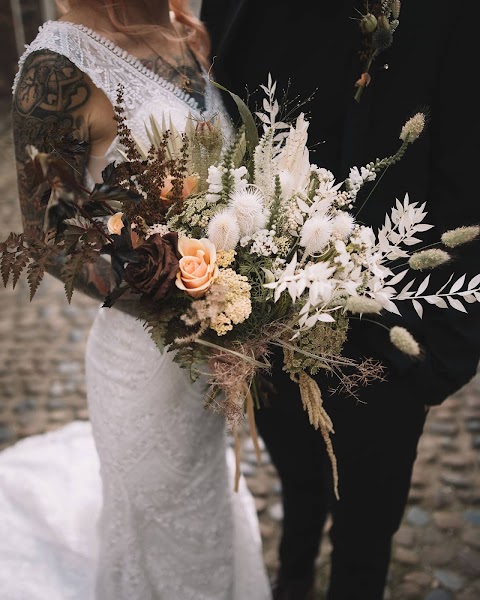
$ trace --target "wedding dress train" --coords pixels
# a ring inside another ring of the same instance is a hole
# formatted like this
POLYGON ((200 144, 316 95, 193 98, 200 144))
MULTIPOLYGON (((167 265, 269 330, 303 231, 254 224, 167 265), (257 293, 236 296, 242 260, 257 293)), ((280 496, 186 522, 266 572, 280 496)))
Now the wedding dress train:
MULTIPOLYGON (((179 368, 168 353, 161 356, 141 322, 115 309, 101 308, 95 318, 87 343, 86 370, 90 423, 75 422, 59 430, 24 440, 0 454, 0 585, 2 600, 227 600, 269 600, 270 592, 262 558, 260 533, 253 500, 243 480, 238 494, 233 491, 232 459, 222 418, 203 409, 205 382, 201 379, 192 385, 187 372, 179 368)), ((45 49, 67 56, 115 105, 118 85, 123 85, 127 123, 136 137, 148 145, 144 127, 150 114, 172 120, 178 131, 183 129, 189 112, 198 118, 224 112, 218 92, 211 84, 207 86, 203 113, 194 98, 145 68, 139 61, 86 27, 70 23, 47 21, 20 61, 20 69, 29 52, 45 49)), ((119 158, 117 137, 104 157, 107 163, 119 158)))

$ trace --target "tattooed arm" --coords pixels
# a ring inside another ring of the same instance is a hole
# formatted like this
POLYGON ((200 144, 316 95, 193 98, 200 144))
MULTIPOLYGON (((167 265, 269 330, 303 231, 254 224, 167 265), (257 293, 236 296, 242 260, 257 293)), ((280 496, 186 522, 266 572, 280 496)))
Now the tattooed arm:
MULTIPOLYGON (((40 190, 36 188, 27 176, 26 164, 29 159, 26 150, 26 145, 33 145, 40 151, 49 152, 47 140, 53 141, 56 135, 63 135, 69 130, 75 137, 90 144, 110 135, 112 140, 116 132, 111 132, 113 122, 98 117, 98 106, 105 105, 105 98, 87 77, 66 57, 50 51, 42 50, 29 55, 23 67, 13 100, 13 130, 17 170, 18 191, 24 229, 34 227, 41 234, 46 208, 42 203, 40 190), (107 121, 108 128, 101 124, 107 121)), ((110 291, 110 263, 101 257, 95 264, 86 265, 75 277, 75 289, 101 302, 110 291)), ((134 315, 138 312, 138 298, 131 295, 117 301, 114 307, 134 315)), ((66 256, 61 256, 47 272, 60 279, 66 256)), ((88 159, 88 151, 81 157, 76 175, 79 182, 83 181, 88 159)), ((107 110, 113 111, 107 100, 107 110)))

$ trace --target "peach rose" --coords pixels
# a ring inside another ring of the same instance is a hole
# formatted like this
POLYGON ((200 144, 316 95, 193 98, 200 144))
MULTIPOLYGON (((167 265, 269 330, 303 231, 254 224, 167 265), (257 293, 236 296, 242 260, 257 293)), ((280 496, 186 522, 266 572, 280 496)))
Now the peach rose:
POLYGON ((178 249, 182 257, 179 262, 179 271, 177 274, 176 284, 178 288, 184 291, 189 295, 195 298, 203 296, 218 275, 218 268, 216 264, 216 249, 213 243, 205 238, 199 240, 186 238, 179 239, 178 245, 178 249))
MULTIPOLYGON (((182 198, 184 200, 194 191, 197 186, 198 182, 198 176, 194 175, 190 175, 183 179, 182 198)), ((169 200, 168 196, 172 189, 172 185, 173 179, 170 175, 165 178, 164 184, 160 191, 160 195, 161 199, 165 200, 169 200)))
POLYGON ((124 226, 124 224, 122 220, 123 214, 122 212, 117 212, 108 219, 107 223, 107 227, 110 234, 121 235, 121 231, 124 226))

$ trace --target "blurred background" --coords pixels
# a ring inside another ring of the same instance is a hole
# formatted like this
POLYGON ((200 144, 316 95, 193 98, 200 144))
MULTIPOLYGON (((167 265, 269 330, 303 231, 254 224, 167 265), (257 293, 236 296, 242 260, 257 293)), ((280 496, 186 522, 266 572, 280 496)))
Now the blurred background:
MULTIPOLYGON (((480 378, 478 377, 439 407, 430 411, 415 467, 409 501, 401 529, 396 535, 386 600, 479 600, 480 591, 480 378)), ((0 287, 0 451, 27 436, 44 433, 76 419, 88 419, 85 393, 83 356, 88 331, 99 304, 80 294, 74 294, 72 304, 68 305, 61 283, 47 274, 31 304, 25 280, 21 280, 15 289, 0 287)), ((10 231, 21 231, 10 123, 11 88, 19 57, 44 21, 55 18, 65 4, 51 0, 0 0, 0 240, 5 239, 10 231)), ((264 544, 264 557, 269 570, 273 575, 277 565, 276 550, 282 517, 281 487, 268 455, 264 450, 261 466, 257 465, 251 442, 246 438, 242 456, 242 469, 256 502, 264 544)), ((328 571, 329 542, 326 535, 318 561, 318 590, 324 589, 328 571)), ((191 3, 195 13, 199 14, 200 0, 191 3)))

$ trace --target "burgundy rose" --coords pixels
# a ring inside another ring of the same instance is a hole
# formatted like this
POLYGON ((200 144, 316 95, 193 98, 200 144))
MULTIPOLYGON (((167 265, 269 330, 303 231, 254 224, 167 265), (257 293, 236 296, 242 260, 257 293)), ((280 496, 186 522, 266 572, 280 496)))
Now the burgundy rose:
POLYGON ((158 233, 152 235, 141 244, 136 250, 137 261, 128 263, 125 269, 123 277, 133 288, 151 297, 157 301, 165 298, 174 286, 176 277, 179 267, 178 236, 177 232, 170 232, 162 236, 158 233))

